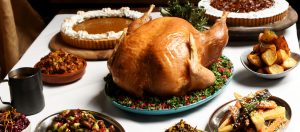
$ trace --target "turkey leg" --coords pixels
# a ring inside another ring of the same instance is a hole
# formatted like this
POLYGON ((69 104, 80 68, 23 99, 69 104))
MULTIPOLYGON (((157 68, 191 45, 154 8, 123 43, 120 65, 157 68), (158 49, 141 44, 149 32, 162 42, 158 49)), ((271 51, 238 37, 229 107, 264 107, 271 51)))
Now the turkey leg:
POLYGON ((145 12, 143 16, 133 21, 128 27, 128 35, 132 33, 133 31, 137 29, 141 26, 149 21, 150 21, 150 15, 153 10, 155 6, 155 5, 152 4, 147 12, 146 13, 145 12))

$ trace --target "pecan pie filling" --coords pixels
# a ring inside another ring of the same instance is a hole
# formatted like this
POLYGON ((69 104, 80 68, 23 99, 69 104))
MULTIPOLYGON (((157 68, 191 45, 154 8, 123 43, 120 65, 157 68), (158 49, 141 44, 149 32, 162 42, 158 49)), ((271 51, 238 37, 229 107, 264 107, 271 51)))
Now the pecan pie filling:
POLYGON ((220 10, 223 10, 231 12, 244 13, 251 12, 251 11, 255 12, 273 6, 274 2, 274 0, 211 0, 210 6, 211 4, 211 6, 220 10))

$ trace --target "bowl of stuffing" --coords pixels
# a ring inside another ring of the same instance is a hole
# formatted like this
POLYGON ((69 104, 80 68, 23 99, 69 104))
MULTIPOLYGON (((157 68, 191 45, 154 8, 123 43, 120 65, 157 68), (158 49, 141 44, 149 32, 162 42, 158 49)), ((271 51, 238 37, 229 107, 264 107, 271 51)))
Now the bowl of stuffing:
POLYGON ((40 59, 41 60, 37 63, 36 63, 34 67, 40 69, 42 74, 42 79, 44 83, 49 84, 65 84, 73 82, 78 80, 84 75, 87 64, 85 60, 85 59, 82 58, 66 52, 61 50, 57 50, 57 51, 50 52, 49 54, 40 59))

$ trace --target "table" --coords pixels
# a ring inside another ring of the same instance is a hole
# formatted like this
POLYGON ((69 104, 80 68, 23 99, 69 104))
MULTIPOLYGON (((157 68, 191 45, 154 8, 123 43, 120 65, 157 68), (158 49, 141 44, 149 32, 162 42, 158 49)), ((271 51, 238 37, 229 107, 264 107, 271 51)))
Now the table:
MULTIPOLYGON (((223 53, 233 61, 235 69, 234 75, 232 80, 222 93, 212 100, 207 103, 196 108, 185 112, 170 115, 154 116, 140 115, 123 111, 113 106, 104 93, 104 82, 103 78, 108 74, 107 64, 106 61, 88 61, 86 72, 82 79, 74 83, 62 86, 44 86, 44 92, 46 107, 39 113, 28 117, 31 122, 31 131, 33 131, 38 123, 47 116, 65 109, 74 109, 78 108, 91 110, 100 112, 110 116, 119 122, 127 132, 141 131, 148 132, 161 132, 183 119, 193 126, 198 126, 196 128, 208 130, 207 123, 212 112, 221 105, 230 100, 234 99, 233 92, 238 92, 244 95, 257 90, 257 89, 268 88, 272 94, 281 98, 290 104, 292 111, 292 118, 289 124, 287 131, 295 131, 299 130, 300 114, 300 105, 298 102, 300 99, 300 85, 299 81, 300 75, 300 66, 294 69, 294 71, 284 78, 276 80, 267 80, 259 78, 253 75, 244 68, 240 61, 240 56, 243 51, 247 49, 251 49, 254 42, 232 42, 230 40, 223 53)), ((51 38, 60 30, 60 26, 64 18, 69 16, 72 14, 61 14, 55 16, 52 20, 36 39, 19 61, 13 68, 14 69, 21 67, 32 67, 42 57, 50 52, 48 45, 51 38)), ((281 33, 285 36, 292 51, 299 53, 299 45, 297 37, 296 25, 295 24, 281 33)), ((10 101, 8 86, 2 83, 0 87, 0 95, 4 101, 10 101)), ((153 16, 157 16, 158 14, 154 12, 153 16)))

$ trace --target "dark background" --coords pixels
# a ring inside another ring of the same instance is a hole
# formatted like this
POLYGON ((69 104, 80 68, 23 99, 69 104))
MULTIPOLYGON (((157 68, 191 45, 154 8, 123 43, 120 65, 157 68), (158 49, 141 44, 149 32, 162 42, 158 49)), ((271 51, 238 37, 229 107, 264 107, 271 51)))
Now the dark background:
MULTIPOLYGON (((100 9, 104 7, 118 8, 127 6, 131 8, 137 8, 143 10, 140 8, 147 8, 151 5, 149 4, 154 4, 157 6, 155 7, 160 7, 167 6, 168 0, 28 0, 29 2, 32 6, 42 17, 46 23, 50 22, 55 15, 59 13, 75 13, 79 10, 85 10, 100 9)), ((195 3, 196 6, 198 4, 198 0, 190 0, 190 2, 195 3)), ((158 8, 156 8, 156 11, 158 11, 158 8)))
MULTIPOLYGON (((28 0, 29 2, 32 6, 42 17, 46 25, 47 24, 53 19, 53 18, 56 14, 63 13, 75 13, 79 10, 87 10, 100 9, 104 7, 118 8, 127 6, 134 9, 135 10, 142 11, 146 11, 150 4, 154 4, 158 7, 163 7, 167 6, 168 2, 168 0, 28 0)), ((300 4, 297 3, 297 0, 287 0, 292 7, 296 10, 299 15, 300 12, 300 4)), ((300 34, 300 20, 299 22, 298 20, 297 25, 298 37, 300 34)), ((199 1, 200 0, 188 0, 192 3, 197 6, 199 1)), ((159 11, 159 8, 156 8, 154 11, 159 11)), ((182 0, 180 1, 184 1, 186 0, 182 0)))
MULTIPOLYGON (((122 7, 127 6, 131 8, 142 8, 149 7, 150 4, 154 4, 157 6, 155 7, 160 7, 167 6, 168 0, 28 0, 29 2, 36 11, 41 15, 44 20, 46 24, 51 21, 54 16, 59 13, 76 13, 78 9, 79 10, 84 10, 99 9, 105 7, 118 8, 122 7)), ((300 4, 296 4, 297 0, 287 0, 290 4, 298 13, 299 15, 300 9, 300 4)), ((191 0, 189 1, 193 3, 196 5, 198 5, 199 0, 191 0)))

